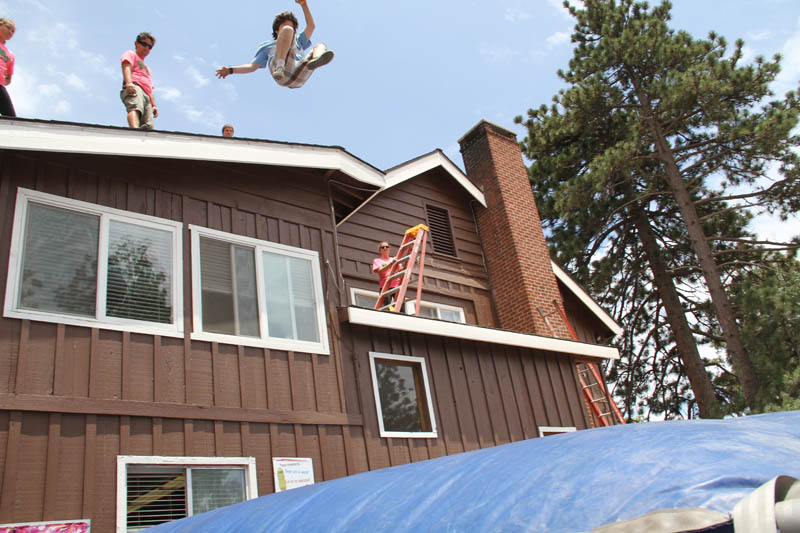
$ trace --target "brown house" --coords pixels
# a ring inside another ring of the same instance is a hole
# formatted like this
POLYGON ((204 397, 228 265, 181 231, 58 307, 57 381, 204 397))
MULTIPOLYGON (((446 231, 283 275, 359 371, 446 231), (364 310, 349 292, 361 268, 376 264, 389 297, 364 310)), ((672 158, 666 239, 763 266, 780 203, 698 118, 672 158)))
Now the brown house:
POLYGON ((0 336, 0 523, 89 519, 95 531, 129 531, 282 489, 291 473, 273 467, 273 458, 309 458, 317 482, 371 470, 595 425, 576 374, 576 364, 618 358, 617 350, 601 343, 621 330, 549 257, 515 134, 483 121, 460 140, 467 175, 438 150, 382 172, 339 148, 3 118, 0 122, 0 265, 7 266, 0 336), (373 311, 378 279, 370 270, 379 240, 387 240, 396 250, 405 229, 423 222, 431 228, 419 316, 373 311))

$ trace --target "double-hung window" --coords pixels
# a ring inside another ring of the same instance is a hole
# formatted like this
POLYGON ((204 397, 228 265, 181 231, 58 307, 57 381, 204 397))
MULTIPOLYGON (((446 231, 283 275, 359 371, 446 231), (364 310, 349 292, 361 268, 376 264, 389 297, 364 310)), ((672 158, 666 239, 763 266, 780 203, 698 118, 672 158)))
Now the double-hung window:
POLYGON ((318 252, 292 247, 190 225, 192 241, 193 304, 194 308, 194 339, 317 353, 329 353, 318 252))
POLYGON ((3 316, 41 321, 182 337, 181 223, 101 206, 25 189, 18 189, 3 316))
POLYGON ((135 532, 163 523, 191 516, 255 498, 257 494, 255 459, 251 457, 176 457, 154 456, 117 456, 117 531, 135 532))

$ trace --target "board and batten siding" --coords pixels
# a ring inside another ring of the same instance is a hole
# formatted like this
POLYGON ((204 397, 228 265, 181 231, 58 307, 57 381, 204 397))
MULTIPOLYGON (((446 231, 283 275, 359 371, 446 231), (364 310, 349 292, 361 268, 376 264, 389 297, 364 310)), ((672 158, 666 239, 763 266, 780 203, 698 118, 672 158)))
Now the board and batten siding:
POLYGON ((467 323, 490 327, 497 327, 489 292, 489 282, 483 263, 481 246, 471 207, 472 198, 452 177, 439 167, 437 167, 380 193, 338 228, 341 269, 347 286, 376 291, 378 277, 371 270, 372 260, 378 256, 377 243, 386 240, 392 247, 392 254, 396 253, 406 229, 426 222, 426 203, 447 209, 452 226, 456 258, 434 252, 429 238, 426 253, 423 286, 425 300, 464 308, 467 323))
MULTIPOLYGON (((312 457, 316 481, 320 481, 538 436, 538 426, 587 427, 574 372, 574 359, 564 355, 340 323, 337 309, 345 303, 335 281, 336 240, 330 214, 324 172, 182 161, 17 152, 0 152, 0 265, 7 266, 17 187, 183 222, 184 339, 0 317, 0 523, 90 518, 96 531, 113 531, 116 517, 116 456, 121 455, 211 456, 255 457, 259 495, 273 492, 272 456, 312 457), (318 251, 320 255, 331 355, 322 355, 190 340, 192 312, 188 224, 318 251), (369 367, 369 351, 424 357, 427 366, 439 434, 436 439, 380 438, 369 367)), ((473 322, 493 324, 477 236, 468 206, 439 192, 441 176, 434 174, 387 191, 387 197, 407 198, 388 216, 381 204, 367 206, 338 238, 347 282, 367 287, 373 273, 362 271, 375 255, 375 242, 417 223, 424 212, 416 200, 427 195, 451 210, 459 259, 431 257, 432 293, 444 301, 472 301, 473 322)), ((0 282, 5 289, 5 270, 1 271, 0 282)))

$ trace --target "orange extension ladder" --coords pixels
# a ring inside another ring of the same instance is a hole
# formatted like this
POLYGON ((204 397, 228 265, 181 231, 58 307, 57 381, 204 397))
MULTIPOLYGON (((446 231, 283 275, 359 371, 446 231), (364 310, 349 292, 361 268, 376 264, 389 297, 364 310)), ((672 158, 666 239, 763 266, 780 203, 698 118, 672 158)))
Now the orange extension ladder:
POLYGON ((397 252, 394 263, 390 268, 389 273, 382 287, 374 309, 382 311, 401 312, 404 303, 408 285, 411 279, 414 267, 419 259, 419 266, 417 274, 417 284, 415 310, 414 316, 419 314, 422 285, 426 244, 429 228, 422 223, 405 231, 404 238, 397 252), (392 280, 402 278, 401 284, 393 288, 388 288, 392 280), (393 294, 396 295, 394 303, 383 304, 384 299, 393 294))
MULTIPOLYGON (((576 366, 578 376, 585 399, 602 427, 618 424, 626 424, 618 407, 611 397, 596 363, 584 362, 578 362, 576 366)), ((555 299, 552 303, 561 315, 562 319, 575 340, 579 340, 567 317, 565 312, 555 299)), ((552 330, 546 315, 539 309, 540 313, 552 330)))

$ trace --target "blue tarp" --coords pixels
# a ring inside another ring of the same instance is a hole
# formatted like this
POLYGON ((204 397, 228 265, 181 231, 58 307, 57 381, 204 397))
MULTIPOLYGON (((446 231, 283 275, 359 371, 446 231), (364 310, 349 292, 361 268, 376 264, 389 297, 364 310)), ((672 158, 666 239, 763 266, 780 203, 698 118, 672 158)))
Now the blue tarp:
POLYGON ((780 473, 800 478, 800 410, 734 419, 642 423, 561 434, 365 473, 275 494, 156 527, 152 532, 288 531, 589 531, 594 527, 664 508, 702 507, 728 513, 741 498, 780 473))

